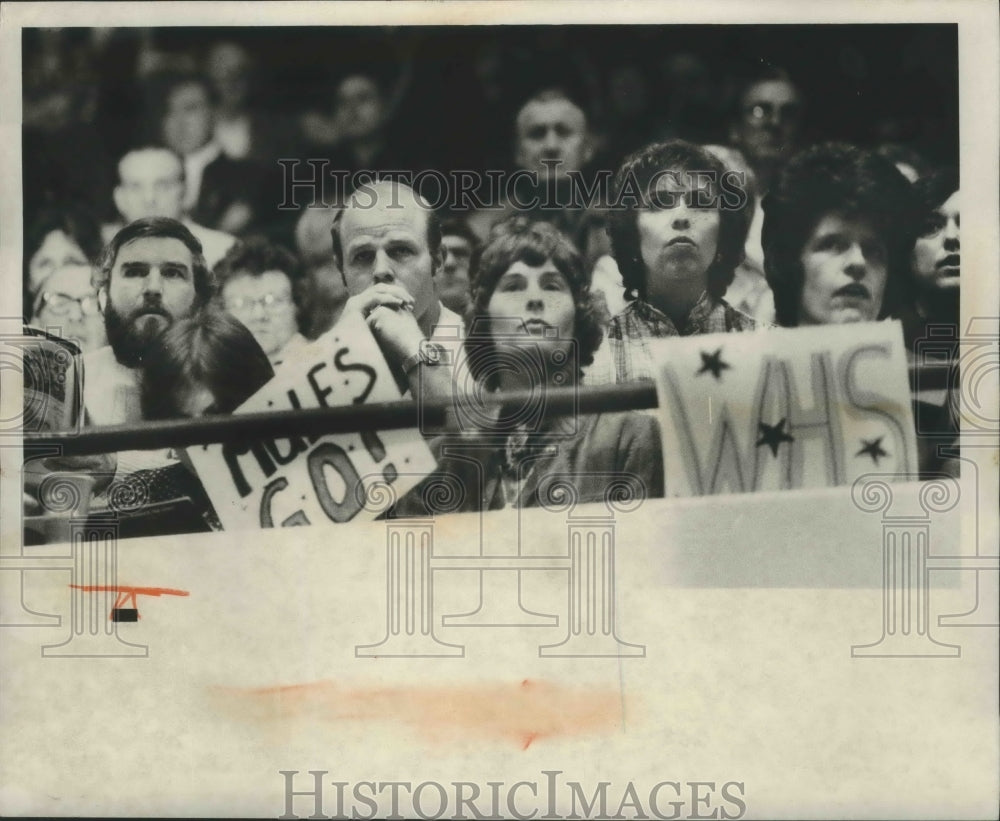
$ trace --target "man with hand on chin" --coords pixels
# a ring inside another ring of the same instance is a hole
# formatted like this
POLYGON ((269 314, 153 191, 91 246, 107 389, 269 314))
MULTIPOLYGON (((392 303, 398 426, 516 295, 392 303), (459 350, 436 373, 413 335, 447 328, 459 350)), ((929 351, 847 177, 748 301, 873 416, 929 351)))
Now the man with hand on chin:
POLYGON ((353 312, 364 318, 404 390, 419 398, 451 398, 453 394, 453 372, 460 357, 464 328, 462 318, 440 303, 434 278, 443 265, 442 239, 439 219, 426 202, 411 188, 399 182, 378 182, 358 188, 335 217, 332 229, 334 255, 349 294, 343 315, 353 312))

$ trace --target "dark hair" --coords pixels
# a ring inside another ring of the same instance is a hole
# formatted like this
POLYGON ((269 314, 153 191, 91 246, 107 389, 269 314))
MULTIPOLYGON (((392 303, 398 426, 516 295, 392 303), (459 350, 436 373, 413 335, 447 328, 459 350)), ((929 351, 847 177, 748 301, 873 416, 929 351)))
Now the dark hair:
POLYGON ((612 205, 608 213, 608 229, 615 258, 622 275, 625 291, 636 290, 640 298, 645 297, 648 272, 641 256, 638 228, 638 209, 649 203, 651 186, 666 172, 707 172, 714 177, 715 198, 720 219, 716 258, 707 271, 707 291, 714 299, 721 299, 734 277, 736 267, 742 262, 749 224, 749 199, 744 191, 735 207, 728 207, 720 193, 720 182, 728 169, 718 158, 695 144, 682 140, 671 140, 649 145, 627 157, 615 177, 612 190, 612 205), (638 193, 642 199, 639 203, 629 192, 638 193))
POLYGON ((209 389, 215 400, 215 412, 231 413, 272 378, 274 371, 266 355, 249 330, 236 319, 220 311, 205 309, 189 317, 177 320, 154 341, 143 359, 141 385, 141 403, 144 418, 150 420, 175 418, 181 415, 179 400, 183 392, 201 384, 209 389))
POLYGON ((235 243, 213 269, 217 293, 221 295, 227 282, 235 277, 246 275, 259 276, 268 271, 280 271, 286 275, 292 288, 292 296, 296 311, 297 323, 301 325, 302 314, 304 307, 306 282, 302 274, 301 267, 296 256, 282 246, 270 243, 265 237, 252 236, 235 243))
POLYGON ((177 220, 163 217, 146 217, 128 224, 116 234, 104 249, 98 270, 99 279, 94 282, 98 288, 107 286, 110 282, 111 275, 119 250, 127 244, 140 239, 149 238, 172 238, 181 241, 192 254, 193 279, 196 296, 196 305, 201 306, 208 302, 214 292, 213 280, 204 258, 201 245, 187 227, 177 220))
POLYGON ((909 263, 914 238, 913 197, 910 183, 889 160, 849 144, 827 143, 805 150, 790 160, 763 201, 764 217, 762 236, 766 277, 773 292, 778 325, 789 327, 798 326, 804 274, 800 259, 803 248, 820 219, 832 213, 867 220, 885 243, 888 254, 888 276, 880 317, 893 315, 911 299, 913 291, 909 263))
POLYGON ((482 251, 473 281, 472 301, 465 321, 470 333, 466 341, 470 371, 477 381, 497 373, 491 365, 492 338, 481 329, 488 326, 488 306, 500 279, 514 263, 519 261, 531 266, 541 266, 550 259, 567 280, 575 305, 574 337, 577 343, 578 369, 590 365, 604 335, 599 307, 593 299, 581 256, 570 240, 550 224, 543 221, 533 222, 522 216, 516 216, 500 224, 497 235, 482 251))
POLYGON ((441 232, 442 238, 448 236, 456 236, 460 237, 468 242, 471 250, 470 263, 470 279, 478 266, 479 257, 483 249, 483 244, 478 236, 463 218, 457 217, 450 217, 441 221, 441 232))
POLYGON ((902 164, 910 166, 916 172, 918 179, 924 177, 930 170, 928 163, 917 151, 906 145, 898 143, 884 143, 875 148, 874 152, 897 165, 902 164))
POLYGON ((917 234, 920 234, 922 223, 944 204, 947 199, 959 190, 960 184, 958 170, 953 167, 945 167, 921 177, 913 184, 914 204, 916 209, 917 225, 917 234))
POLYGON ((30 319, 35 295, 31 288, 30 277, 30 262, 41 247, 48 235, 54 231, 61 231, 78 245, 86 258, 92 264, 96 263, 101 254, 103 244, 98 223, 91 216, 89 212, 74 204, 59 208, 48 208, 42 211, 38 215, 25 230, 23 261, 23 307, 25 319, 30 319))
MULTIPOLYGON (((412 192, 414 199, 420 202, 425 202, 419 193, 406 184, 393 180, 383 180, 375 183, 359 186, 349 199, 346 205, 338 209, 334 217, 331 229, 334 258, 346 285, 346 276, 343 263, 343 249, 339 232, 339 228, 347 208, 351 207, 350 203, 359 193, 364 192, 369 196, 374 196, 373 185, 390 183, 400 188, 404 188, 412 192)), ((431 257, 438 258, 440 253, 442 236, 440 218, 432 208, 426 206, 424 210, 427 218, 426 233, 426 241, 431 257)))

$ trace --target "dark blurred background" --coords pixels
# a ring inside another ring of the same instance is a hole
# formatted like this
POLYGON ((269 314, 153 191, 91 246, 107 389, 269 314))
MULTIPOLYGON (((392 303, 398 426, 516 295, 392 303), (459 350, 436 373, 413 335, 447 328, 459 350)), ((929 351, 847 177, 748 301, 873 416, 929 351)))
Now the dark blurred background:
POLYGON ((332 28, 33 29, 24 31, 25 206, 29 214, 45 202, 84 201, 108 219, 115 160, 147 130, 148 78, 161 70, 200 68, 211 45, 223 40, 241 44, 254 61, 251 104, 282 129, 281 155, 305 156, 333 106, 333 91, 342 78, 359 72, 375 78, 392 102, 391 135, 407 144, 411 165, 446 169, 495 167, 510 162, 513 114, 529 92, 556 84, 570 90, 584 105, 610 165, 649 140, 675 136, 702 142, 726 142, 726 126, 740 78, 764 64, 784 67, 803 91, 805 142, 838 138, 869 146, 897 142, 915 150, 933 165, 958 164, 958 70, 956 25, 901 25, 741 25, 332 28))

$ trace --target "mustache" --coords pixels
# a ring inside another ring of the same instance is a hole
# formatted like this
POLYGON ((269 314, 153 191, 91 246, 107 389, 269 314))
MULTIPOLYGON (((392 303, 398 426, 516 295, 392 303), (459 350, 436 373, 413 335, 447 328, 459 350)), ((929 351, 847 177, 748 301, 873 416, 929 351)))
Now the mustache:
POLYGON ((159 315, 172 320, 172 315, 163 305, 161 300, 157 297, 152 298, 146 297, 142 305, 132 311, 127 315, 126 320, 131 321, 141 316, 148 315, 159 315))

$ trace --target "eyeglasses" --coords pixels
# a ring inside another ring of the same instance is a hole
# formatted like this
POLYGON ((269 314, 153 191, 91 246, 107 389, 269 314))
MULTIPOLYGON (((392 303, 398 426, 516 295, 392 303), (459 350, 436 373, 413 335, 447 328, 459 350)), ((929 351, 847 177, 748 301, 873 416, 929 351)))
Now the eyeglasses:
POLYGON ((286 295, 277 295, 272 293, 268 293, 257 299, 246 297, 238 297, 226 298, 224 301, 226 308, 231 311, 247 312, 251 312, 255 306, 259 305, 266 310, 268 309, 287 306, 291 303, 291 298, 286 295))
POLYGON ((96 296, 90 295, 80 298, 75 298, 64 293, 43 292, 40 296, 36 314, 47 308, 52 315, 61 317, 69 315, 75 305, 82 316, 91 316, 99 314, 99 306, 96 296))

